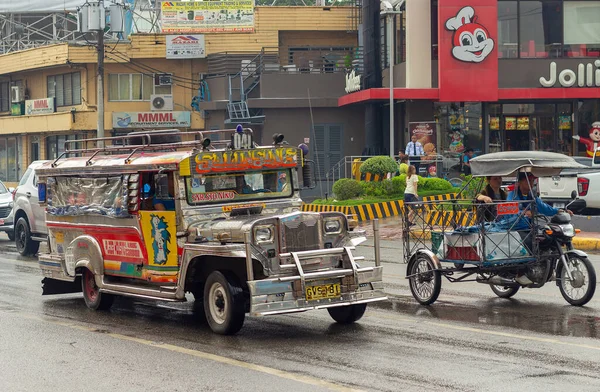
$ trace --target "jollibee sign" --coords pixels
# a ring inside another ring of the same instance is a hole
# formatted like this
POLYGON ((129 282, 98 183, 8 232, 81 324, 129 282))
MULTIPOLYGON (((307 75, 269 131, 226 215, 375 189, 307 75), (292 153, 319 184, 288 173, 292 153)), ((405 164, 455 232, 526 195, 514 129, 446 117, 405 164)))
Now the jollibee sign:
POLYGON ((438 0, 438 20, 440 24, 438 28, 438 55, 439 59, 438 72, 440 101, 444 102, 467 101, 498 101, 498 57, 496 44, 497 34, 497 0, 438 0))

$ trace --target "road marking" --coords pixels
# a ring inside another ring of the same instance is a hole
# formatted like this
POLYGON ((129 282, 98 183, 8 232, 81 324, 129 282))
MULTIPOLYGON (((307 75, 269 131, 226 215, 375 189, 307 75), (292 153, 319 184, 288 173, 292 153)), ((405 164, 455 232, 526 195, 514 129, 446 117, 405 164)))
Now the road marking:
MULTIPOLYGON (((341 385, 307 376, 296 374, 281 370, 225 357, 197 350, 189 349, 173 345, 124 335, 116 333, 107 332, 105 335, 117 339, 133 342, 144 345, 158 348, 224 364, 263 373, 290 380, 310 385, 326 388, 334 391, 353 392, 361 392, 363 390, 346 387, 341 385)), ((71 323, 30 315, 23 314, 22 316, 26 318, 83 331, 88 332, 98 332, 99 328, 88 327, 71 323)))
POLYGON ((494 331, 481 329, 470 327, 465 327, 449 324, 429 321, 417 320, 399 316, 390 316, 382 314, 378 314, 378 317, 391 320, 400 320, 408 322, 431 325, 437 327, 441 327, 454 330, 472 332, 476 333, 496 336, 513 338, 519 340, 526 340, 575 347, 596 350, 600 350, 600 346, 597 346, 567 342, 552 338, 544 338, 515 334, 504 332, 494 331))

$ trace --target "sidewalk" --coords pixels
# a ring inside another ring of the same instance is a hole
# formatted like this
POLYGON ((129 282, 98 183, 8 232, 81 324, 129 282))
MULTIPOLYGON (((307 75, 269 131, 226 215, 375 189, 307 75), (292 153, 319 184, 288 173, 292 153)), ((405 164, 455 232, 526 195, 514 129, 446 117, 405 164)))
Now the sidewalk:
MULTIPOLYGON (((402 241, 402 221, 400 217, 392 217, 379 220, 379 228, 380 238, 383 240, 402 241)), ((577 249, 584 251, 600 251, 600 232, 582 231, 573 239, 573 246, 577 249)), ((367 221, 365 222, 359 222, 359 228, 366 230, 368 238, 373 236, 373 221, 367 221)), ((412 230, 416 233, 415 234, 424 239, 429 239, 429 232, 421 230, 418 227, 412 230)), ((580 228, 576 219, 573 222, 575 229, 580 228)), ((600 225, 596 227, 600 229, 600 225)))

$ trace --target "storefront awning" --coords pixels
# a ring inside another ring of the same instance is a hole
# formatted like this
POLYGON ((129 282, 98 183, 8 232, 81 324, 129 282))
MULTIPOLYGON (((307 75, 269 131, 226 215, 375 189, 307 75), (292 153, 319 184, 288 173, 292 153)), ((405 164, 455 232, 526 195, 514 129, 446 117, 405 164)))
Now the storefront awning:
MULTIPOLYGON (((582 88, 501 88, 498 92, 500 101, 515 100, 544 100, 583 99, 596 99, 600 98, 600 88, 594 87, 584 87, 582 88)), ((389 88, 371 88, 342 96, 338 100, 339 107, 353 104, 388 100, 390 95, 389 88)), ((422 89, 404 88, 394 88, 394 100, 426 100, 439 101, 439 88, 422 89)))

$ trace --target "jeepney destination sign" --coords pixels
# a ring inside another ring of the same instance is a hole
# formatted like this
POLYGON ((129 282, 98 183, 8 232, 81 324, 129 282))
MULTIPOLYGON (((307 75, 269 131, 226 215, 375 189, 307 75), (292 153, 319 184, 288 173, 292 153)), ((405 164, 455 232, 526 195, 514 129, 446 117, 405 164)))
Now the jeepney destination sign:
POLYGON ((256 170, 267 168, 276 168, 295 167, 297 164, 298 149, 294 148, 274 148, 232 151, 214 152, 203 152, 191 158, 192 168, 192 173, 203 174, 213 172, 256 170))

